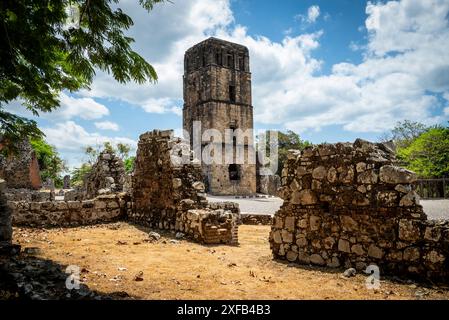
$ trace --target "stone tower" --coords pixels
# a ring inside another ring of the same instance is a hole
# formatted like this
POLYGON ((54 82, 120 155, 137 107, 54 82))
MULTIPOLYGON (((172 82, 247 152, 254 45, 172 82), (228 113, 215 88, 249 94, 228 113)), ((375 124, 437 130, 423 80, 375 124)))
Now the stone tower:
POLYGON ((212 194, 219 195, 246 194, 252 194, 256 192, 256 172, 253 130, 253 109, 251 99, 251 75, 249 67, 249 53, 247 48, 241 45, 214 38, 210 38, 187 50, 184 59, 184 88, 183 128, 190 134, 192 144, 194 137, 194 122, 198 120, 201 124, 201 133, 208 129, 214 129, 221 133, 222 141, 215 138, 205 141, 203 136, 201 144, 201 152, 214 144, 221 152, 221 163, 206 164, 202 159, 202 168, 207 190, 212 194), (245 139, 236 139, 234 130, 246 132, 245 139), (237 148, 244 151, 243 161, 238 156, 237 148), (229 153, 230 148, 234 153, 229 153))

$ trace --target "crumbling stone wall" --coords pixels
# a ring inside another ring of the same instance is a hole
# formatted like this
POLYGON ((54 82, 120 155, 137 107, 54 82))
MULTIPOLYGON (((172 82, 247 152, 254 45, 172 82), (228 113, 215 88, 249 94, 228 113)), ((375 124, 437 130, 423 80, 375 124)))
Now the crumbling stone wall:
POLYGON ((12 213, 12 220, 14 225, 20 225, 36 227, 50 227, 59 226, 63 227, 93 224, 95 223, 116 221, 121 218, 125 217, 128 198, 128 195, 124 193, 116 193, 118 194, 102 195, 93 199, 80 201, 50 201, 38 202, 16 201, 8 201, 8 205, 12 213))
POLYGON ((270 235, 271 248, 275 257, 303 264, 311 264, 332 267, 354 267, 362 271, 369 264, 376 264, 380 269, 381 274, 407 275, 447 282, 449 278, 449 222, 428 221, 419 202, 419 198, 413 189, 413 183, 416 179, 416 174, 396 166, 392 152, 383 144, 374 144, 361 140, 357 140, 353 143, 326 144, 291 153, 282 174, 282 196, 285 202, 276 214, 270 235))
POLYGON ((180 231, 192 236, 196 240, 207 243, 236 243, 238 216, 235 212, 235 206, 209 204, 205 197, 200 164, 194 159, 188 144, 184 143, 180 138, 173 138, 173 130, 161 131, 155 130, 141 135, 138 145, 132 184, 132 203, 128 211, 129 218, 134 222, 156 228, 180 231), (178 157, 184 155, 184 163, 178 157), (228 206, 229 210, 225 210, 220 206, 228 206))
POLYGON ((1 179, 0 180, 0 255, 2 251, 3 253, 3 248, 7 247, 11 245, 12 233, 11 216, 11 212, 7 205, 7 200, 4 192, 6 185, 6 181, 1 179))
POLYGON ((39 189, 42 184, 40 176, 39 166, 35 152, 32 148, 30 142, 26 140, 17 146, 17 154, 6 157, 0 154, 0 177, 6 181, 6 187, 12 188, 39 189))
POLYGON ((92 170, 86 177, 84 182, 85 190, 85 199, 91 199, 101 194, 113 193, 118 192, 122 192, 125 178, 125 168, 122 160, 112 152, 104 149, 99 155, 96 163, 92 166, 92 170))

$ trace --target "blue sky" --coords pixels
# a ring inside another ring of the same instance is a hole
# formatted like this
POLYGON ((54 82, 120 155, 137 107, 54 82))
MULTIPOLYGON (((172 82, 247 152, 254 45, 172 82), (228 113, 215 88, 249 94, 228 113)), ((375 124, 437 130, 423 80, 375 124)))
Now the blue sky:
MULTIPOLYGON (((449 0, 410 0, 369 2, 354 0, 323 1, 295 0, 272 1, 256 0, 174 0, 170 3, 159 5, 149 14, 139 6, 135 0, 122 0, 119 6, 133 18, 135 25, 128 32, 135 40, 134 48, 154 65, 159 75, 159 82, 154 85, 118 84, 109 75, 98 71, 90 91, 61 95, 61 108, 54 113, 42 115, 37 120, 47 136, 47 140, 57 147, 71 167, 83 161, 82 147, 107 141, 128 143, 135 146, 140 134, 153 129, 181 128, 183 54, 186 49, 210 36, 214 36, 243 44, 249 47, 253 80, 253 100, 256 129, 291 129, 315 143, 323 142, 352 141, 358 137, 374 141, 398 121, 408 119, 430 124, 445 123, 449 118, 449 25, 448 20, 449 0)), ((8 108, 14 112, 27 115, 16 102, 8 108)))

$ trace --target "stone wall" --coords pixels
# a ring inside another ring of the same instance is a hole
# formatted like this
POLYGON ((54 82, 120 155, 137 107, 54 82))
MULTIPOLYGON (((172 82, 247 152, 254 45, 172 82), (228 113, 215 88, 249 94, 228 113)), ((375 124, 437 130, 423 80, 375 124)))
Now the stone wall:
POLYGON ((24 188, 18 189, 13 189, 7 188, 5 191, 5 195, 8 201, 26 201, 33 202, 54 201, 55 199, 55 192, 51 190, 38 190, 22 189, 24 188))
POLYGON ((237 241, 235 229, 238 222, 238 207, 227 204, 209 204, 205 198, 204 185, 202 181, 201 168, 197 161, 193 160, 193 156, 188 145, 179 138, 174 138, 172 130, 164 131, 155 130, 141 135, 138 145, 132 184, 132 196, 133 202, 129 205, 128 214, 130 220, 150 227, 177 231, 186 233, 199 241, 207 243, 233 243, 237 241), (178 161, 180 154, 184 154, 185 163, 178 161))
POLYGON ((93 199, 80 201, 50 201, 38 202, 16 201, 8 201, 8 205, 12 212, 13 225, 23 226, 42 227, 51 227, 58 226, 65 227, 115 221, 121 218, 125 217, 127 202, 129 201, 128 196, 124 193, 117 193, 119 194, 103 195, 99 196, 93 199))
POLYGON ((0 255, 4 251, 3 249, 11 245, 12 235, 11 212, 7 205, 7 201, 6 197, 4 193, 6 185, 6 181, 1 179, 0 180, 0 255))
POLYGON ((277 175, 257 175, 257 192, 259 193, 276 196, 278 195, 278 190, 281 186, 281 180, 279 176, 277 175))
POLYGON ((92 167, 92 169, 86 177, 84 182, 85 194, 85 199, 91 199, 101 194, 113 193, 118 192, 122 192, 125 178, 125 168, 122 160, 112 152, 104 149, 99 155, 96 163, 92 167))
POLYGON ((28 141, 24 141, 17 146, 17 153, 6 157, 0 154, 0 178, 4 179, 8 188, 38 189, 42 186, 40 175, 39 166, 36 155, 29 142, 28 141))
POLYGON ((241 224, 248 225, 272 225, 273 221, 273 217, 271 215, 261 214, 253 214, 243 213, 245 214, 241 214, 241 224))
POLYGON ((354 267, 362 271, 369 264, 376 264, 380 269, 381 274, 391 274, 412 276, 447 282, 449 278, 449 222, 428 221, 419 203, 419 198, 413 189, 413 183, 416 179, 416 174, 396 166, 393 154, 387 147, 381 144, 374 144, 361 140, 356 140, 353 144, 349 143, 326 144, 307 149, 301 152, 292 152, 282 173, 282 182, 281 195, 285 202, 275 216, 270 236, 270 246, 275 257, 298 263, 332 267, 354 267))

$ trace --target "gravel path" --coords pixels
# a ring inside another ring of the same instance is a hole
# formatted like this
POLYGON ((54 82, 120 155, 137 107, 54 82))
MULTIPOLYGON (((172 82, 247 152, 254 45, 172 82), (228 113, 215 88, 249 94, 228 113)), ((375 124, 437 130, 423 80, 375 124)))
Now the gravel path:
MULTIPOLYGON (((212 202, 232 201, 238 203, 242 213, 263 214, 268 214, 273 215, 279 209, 282 204, 283 200, 277 197, 265 198, 244 198, 236 199, 232 196, 207 196, 208 200, 212 202)), ((440 219, 449 219, 449 200, 421 200, 425 213, 427 213, 429 219, 433 220, 440 219)))
POLYGON ((434 220, 439 219, 449 219, 449 200, 421 200, 420 202, 424 208, 424 212, 428 215, 428 219, 434 220))

